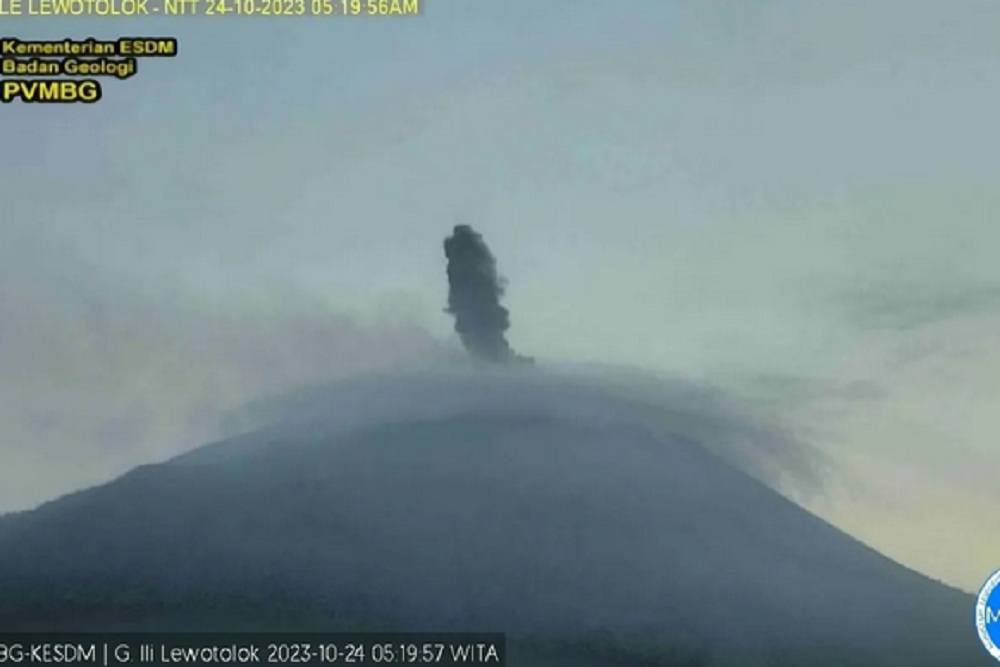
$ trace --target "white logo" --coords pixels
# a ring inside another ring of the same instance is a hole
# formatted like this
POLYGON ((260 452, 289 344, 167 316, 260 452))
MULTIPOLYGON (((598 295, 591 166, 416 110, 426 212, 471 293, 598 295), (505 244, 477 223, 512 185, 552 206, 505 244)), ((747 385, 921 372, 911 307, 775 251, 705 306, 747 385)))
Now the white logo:
POLYGON ((1000 662, 1000 570, 996 570, 985 583, 979 592, 975 612, 975 622, 979 637, 988 653, 1000 662))

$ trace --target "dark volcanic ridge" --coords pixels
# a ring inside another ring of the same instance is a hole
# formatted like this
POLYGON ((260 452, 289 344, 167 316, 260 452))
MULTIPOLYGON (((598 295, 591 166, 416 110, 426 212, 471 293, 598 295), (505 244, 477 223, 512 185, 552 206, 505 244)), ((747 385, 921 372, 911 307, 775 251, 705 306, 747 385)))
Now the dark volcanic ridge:
POLYGON ((671 433, 617 396, 593 403, 594 391, 569 391, 567 383, 534 373, 496 376, 480 373, 375 380, 315 393, 278 425, 206 447, 163 464, 141 467, 113 482, 0 520, 0 626, 9 629, 345 629, 509 632, 519 653, 515 664, 890 665, 989 665, 973 634, 970 598, 894 563, 798 507, 732 462, 688 435, 671 433), (363 415, 365 404, 382 400, 384 410, 363 415))

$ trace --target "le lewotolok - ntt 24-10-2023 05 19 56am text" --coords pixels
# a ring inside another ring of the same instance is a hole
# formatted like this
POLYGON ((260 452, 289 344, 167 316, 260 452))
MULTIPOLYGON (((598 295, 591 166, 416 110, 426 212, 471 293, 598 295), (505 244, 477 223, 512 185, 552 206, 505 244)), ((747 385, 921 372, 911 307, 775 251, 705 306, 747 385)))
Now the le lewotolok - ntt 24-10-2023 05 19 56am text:
MULTIPOLYGON (((173 37, 123 37, 113 40, 63 38, 49 41, 30 41, 11 36, 0 37, 0 103, 95 103, 103 98, 102 80, 110 78, 129 79, 138 73, 140 58, 172 58, 178 55, 178 40, 173 37)), ((160 16, 276 18, 307 17, 395 17, 416 16, 422 14, 424 0, 0 0, 0 22, 5 17, 83 16, 116 18, 160 16)))
POLYGON ((280 18, 307 17, 396 17, 419 16, 423 10, 424 0, 0 0, 0 17, 29 17, 80 16, 117 18, 134 17, 181 16, 280 18))

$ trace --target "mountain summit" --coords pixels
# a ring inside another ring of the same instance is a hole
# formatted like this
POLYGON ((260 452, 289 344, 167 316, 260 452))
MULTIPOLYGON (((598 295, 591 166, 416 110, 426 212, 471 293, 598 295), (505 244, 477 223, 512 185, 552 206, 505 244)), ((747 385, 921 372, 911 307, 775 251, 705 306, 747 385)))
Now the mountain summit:
POLYGON ((970 598, 898 565, 815 517, 689 435, 673 433, 620 395, 548 377, 539 370, 495 375, 479 371, 371 380, 314 391, 274 424, 158 465, 141 467, 106 485, 70 495, 35 510, 0 518, 0 627, 13 629, 113 630, 356 629, 508 632, 514 665, 828 665, 936 667, 990 664, 974 640, 970 598))

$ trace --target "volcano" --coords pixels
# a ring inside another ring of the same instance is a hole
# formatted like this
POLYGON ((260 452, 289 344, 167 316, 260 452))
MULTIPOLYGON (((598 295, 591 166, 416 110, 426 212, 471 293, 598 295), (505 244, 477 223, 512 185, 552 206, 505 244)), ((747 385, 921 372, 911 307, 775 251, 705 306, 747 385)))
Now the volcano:
POLYGON ((936 667, 991 664, 974 638, 971 597, 899 565, 815 517, 678 424, 680 410, 638 403, 621 392, 530 368, 496 373, 477 369, 373 378, 320 388, 286 400, 265 426, 162 463, 140 467, 112 482, 0 519, 0 628, 8 630, 297 630, 492 631, 508 633, 511 665, 824 665, 936 667))

